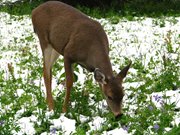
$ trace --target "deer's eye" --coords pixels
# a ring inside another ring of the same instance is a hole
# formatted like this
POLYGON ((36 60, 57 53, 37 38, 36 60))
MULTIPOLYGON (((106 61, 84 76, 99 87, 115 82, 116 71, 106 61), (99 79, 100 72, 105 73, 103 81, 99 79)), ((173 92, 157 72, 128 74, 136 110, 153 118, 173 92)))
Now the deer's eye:
POLYGON ((108 96, 109 101, 110 100, 112 100, 114 99, 110 96, 108 96))

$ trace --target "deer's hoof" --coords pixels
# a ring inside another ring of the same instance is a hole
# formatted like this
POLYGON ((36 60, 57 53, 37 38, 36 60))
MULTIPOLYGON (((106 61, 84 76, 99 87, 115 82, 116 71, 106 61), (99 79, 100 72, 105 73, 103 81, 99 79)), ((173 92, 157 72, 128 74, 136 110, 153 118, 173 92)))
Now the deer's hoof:
POLYGON ((67 109, 64 107, 63 106, 62 112, 65 113, 67 112, 67 109))

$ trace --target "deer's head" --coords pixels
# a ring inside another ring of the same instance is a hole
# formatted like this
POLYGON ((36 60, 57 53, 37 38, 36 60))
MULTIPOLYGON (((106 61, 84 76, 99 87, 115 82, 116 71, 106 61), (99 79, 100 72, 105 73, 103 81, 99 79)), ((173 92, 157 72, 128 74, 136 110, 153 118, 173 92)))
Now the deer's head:
POLYGON ((115 116, 115 117, 119 117, 122 116, 122 109, 121 111, 122 102, 124 95, 123 87, 122 84, 123 80, 126 76, 131 64, 131 61, 130 64, 126 66, 126 67, 122 69, 120 73, 115 76, 113 76, 110 78, 106 78, 105 74, 103 73, 102 73, 100 69, 96 69, 94 72, 94 76, 96 80, 101 86, 103 92, 108 105, 115 116))

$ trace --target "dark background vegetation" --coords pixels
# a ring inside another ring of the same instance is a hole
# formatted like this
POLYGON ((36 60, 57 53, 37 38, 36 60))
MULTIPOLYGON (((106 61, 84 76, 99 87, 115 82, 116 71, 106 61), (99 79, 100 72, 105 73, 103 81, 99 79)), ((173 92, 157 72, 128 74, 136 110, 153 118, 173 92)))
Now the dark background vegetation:
MULTIPOLYGON (((93 16, 98 13, 94 13, 94 12, 98 12, 101 16, 102 17, 108 17, 112 15, 124 16, 128 15, 137 16, 143 16, 156 17, 164 15, 168 15, 179 16, 180 14, 180 0, 58 0, 78 8, 87 14, 91 16, 93 16)), ((25 14, 31 14, 32 9, 44 2, 49 1, 47 0, 20 0, 14 3, 5 3, 0 5, 0 10, 6 10, 4 11, 14 14, 12 13, 25 14), (16 10, 16 12, 13 11, 16 10)))

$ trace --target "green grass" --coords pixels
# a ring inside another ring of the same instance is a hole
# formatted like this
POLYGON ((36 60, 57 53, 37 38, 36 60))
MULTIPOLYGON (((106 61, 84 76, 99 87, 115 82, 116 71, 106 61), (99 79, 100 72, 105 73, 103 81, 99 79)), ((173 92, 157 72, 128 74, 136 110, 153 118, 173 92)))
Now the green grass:
POLYGON ((8 12, 9 14, 16 15, 25 15, 29 14, 30 15, 32 10, 36 7, 42 3, 44 2, 41 0, 35 0, 35 1, 33 0, 31 3, 28 1, 23 2, 19 1, 18 1, 14 3, 8 3, 1 5, 0 6, 0 11, 3 12, 8 12))
MULTIPOLYGON (((84 72, 87 76, 83 85, 76 81, 71 94, 71 102, 76 104, 70 105, 68 112, 65 116, 76 121, 76 133, 73 135, 84 135, 91 127, 86 123, 89 122, 96 116, 100 116, 106 118, 106 122, 103 125, 101 130, 93 131, 90 134, 102 134, 103 131, 109 131, 119 127, 123 127, 129 132, 133 132, 134 135, 150 134, 152 132, 159 135, 167 134, 168 135, 180 133, 180 125, 176 126, 170 125, 173 120, 173 116, 177 113, 174 109, 175 104, 163 104, 162 108, 157 108, 151 100, 147 100, 149 94, 156 92, 160 92, 166 89, 171 90, 175 90, 180 87, 179 75, 180 68, 178 64, 180 61, 180 49, 173 50, 173 43, 171 42, 172 34, 170 31, 166 36, 166 44, 162 48, 166 54, 161 60, 154 60, 152 57, 147 67, 143 64, 144 57, 138 58, 135 59, 131 68, 137 69, 137 74, 131 74, 126 80, 126 82, 146 82, 137 87, 131 87, 126 91, 131 92, 127 100, 134 99, 133 102, 129 102, 123 109, 125 113, 121 120, 117 121, 110 111, 103 111, 102 108, 97 107, 98 104, 103 98, 102 94, 97 84, 93 84, 93 76, 85 71, 84 72), (84 123, 80 121, 80 114, 90 118, 84 123), (157 65, 161 65, 161 71, 157 72, 155 69, 157 65), (175 59, 171 58, 171 54, 176 54, 179 56, 175 59), (164 131, 167 126, 173 128, 168 132, 164 131), (138 108, 134 110, 131 107, 134 103, 138 108), (95 104, 89 104, 89 100, 93 101, 95 104), (128 114, 131 109, 134 114, 128 114), (92 97, 89 95, 91 94, 95 95, 92 97), (147 76, 149 73, 151 77, 147 76), (134 97, 138 94, 137 98, 134 97)), ((54 89, 55 105, 55 114, 49 118, 46 117, 47 107, 44 94, 42 90, 43 85, 42 78, 42 60, 35 44, 34 35, 30 32, 29 36, 22 37, 21 40, 14 38, 12 42, 7 46, 3 46, 0 39, 0 46, 1 52, 6 52, 11 51, 16 52, 12 57, 12 59, 18 59, 16 65, 9 63, 7 71, 3 69, 0 69, 0 104, 2 108, 0 108, 0 134, 12 134, 12 130, 18 131, 20 127, 16 124, 17 120, 16 115, 21 108, 24 108, 24 112, 18 118, 33 116, 34 115, 39 119, 33 123, 37 134, 40 134, 46 131, 50 132, 51 120, 59 117, 61 113, 65 90, 59 90, 58 86, 54 89), (18 96, 17 89, 23 89, 24 93, 20 96, 18 96), (25 70, 28 70, 27 76, 23 76, 25 70), (35 84, 34 80, 38 80, 38 84, 35 84), (6 76, 8 72, 9 76, 7 78, 6 76)), ((153 5, 146 5, 142 11, 131 8, 127 6, 128 9, 121 14, 115 13, 112 9, 107 13, 102 14, 99 9, 89 10, 91 9, 79 7, 80 9, 93 16, 99 18, 102 16, 108 17, 112 17, 112 23, 114 24, 118 23, 120 18, 124 16, 130 20, 134 19, 133 16, 140 16, 143 11, 143 16, 151 16, 156 17, 163 14, 176 16, 180 12, 175 12, 180 10, 176 7, 174 11, 169 10, 161 12, 160 11, 156 12, 158 7, 154 7, 154 12, 144 10, 153 5)), ((0 11, 5 11, 11 14, 19 15, 19 17, 11 18, 21 20, 21 15, 30 14, 32 9, 39 4, 39 2, 31 4, 25 3, 22 5, 1 8, 0 11)), ((53 67, 53 75, 56 79, 58 84, 63 83, 65 74, 60 72, 63 68, 63 60, 59 60, 53 67)), ((166 19, 162 17, 153 20, 156 26, 164 27, 166 19)), ((120 59, 112 58, 113 63, 120 64, 119 60, 120 59)), ((125 62, 120 65, 123 66, 127 64, 129 60, 128 58, 123 58, 125 62)), ((164 96, 163 96, 162 100, 168 100, 169 97, 164 96)), ((177 23, 176 19, 171 19, 170 22, 177 23)), ((4 58, 3 53, 1 53, 0 58, 4 58)), ((136 7, 143 6, 137 3, 136 7)), ((180 36, 179 36, 177 41, 180 41, 180 36)), ((79 72, 77 67, 75 72, 79 72)), ((158 50, 156 53, 159 54, 158 50)))
MULTIPOLYGON (((97 108, 97 105, 103 98, 99 88, 96 84, 92 83, 92 75, 87 74, 87 78, 82 86, 77 81, 74 86, 71 95, 71 102, 75 102, 75 105, 69 107, 68 113, 66 115, 68 118, 76 120, 77 129, 75 134, 85 134, 90 128, 88 124, 83 123, 79 120, 80 114, 91 118, 87 121, 91 121, 94 116, 106 117, 106 123, 104 123, 101 130, 94 131, 90 134, 101 134, 104 130, 108 131, 116 128, 122 126, 127 128, 129 132, 134 131, 134 135, 140 135, 146 133, 151 133, 147 131, 152 129, 152 132, 159 134, 164 134, 164 127, 171 127, 170 123, 173 121, 173 117, 175 113, 173 104, 164 104, 161 109, 157 108, 151 101, 147 101, 147 94, 154 92, 158 92, 167 89, 180 88, 180 82, 178 79, 179 75, 177 63, 180 62, 180 58, 174 59, 167 59, 165 56, 164 61, 156 61, 152 59, 149 63, 149 69, 146 69, 141 59, 136 59, 131 68, 138 70, 138 75, 130 75, 132 76, 125 81, 134 82, 144 81, 145 83, 136 88, 131 87, 132 93, 128 96, 129 99, 141 91, 141 93, 133 104, 138 104, 138 108, 135 110, 133 115, 125 114, 120 121, 116 121, 111 112, 102 112, 102 108, 97 108), (150 70, 154 69, 157 63, 161 63, 162 69, 160 74, 156 72, 150 74, 150 70), (95 104, 89 105, 89 99, 93 100, 95 104), (152 79, 146 76, 147 73, 152 75, 152 79), (95 95, 93 98, 89 96, 90 93, 95 95), (158 125, 157 129, 153 126, 158 125), (151 124, 152 128, 148 129, 151 124)), ((16 77, 13 65, 9 64, 8 71, 10 74, 7 80, 4 77, 6 73, 4 70, 0 70, 0 77, 1 95, 0 100, 3 112, 0 117, 0 121, 4 122, 0 128, 0 134, 11 134, 11 130, 19 130, 19 128, 15 122, 16 122, 15 114, 23 107, 25 111, 19 117, 27 117, 34 115, 38 117, 38 122, 34 122, 37 134, 47 131, 50 132, 49 128, 51 125, 50 120, 59 117, 62 109, 63 98, 65 94, 64 91, 60 92, 55 97, 55 114, 48 120, 45 115, 47 108, 44 95, 41 90, 42 88, 42 82, 40 81, 38 85, 33 83, 34 80, 42 80, 42 60, 37 56, 39 55, 38 50, 34 54, 35 45, 32 45, 35 39, 31 36, 29 36, 24 38, 24 40, 15 41, 14 44, 23 44, 27 40, 32 46, 26 45, 21 47, 9 46, 3 48, 3 51, 18 51, 13 58, 20 58, 16 65, 18 68, 19 77, 16 77), (19 97, 17 94, 17 89, 22 89, 26 92, 19 97), (24 69, 28 69, 28 74, 25 78, 21 77, 24 69), (6 108, 6 106, 10 106, 10 108, 6 108), (41 126, 38 124, 41 123, 41 126)), ((59 83, 65 79, 63 73, 60 78, 56 76, 63 67, 62 60, 59 60, 55 65, 53 69, 53 74, 55 78, 59 78, 59 83)), ((171 47, 172 43, 168 41, 166 49, 168 57, 171 53, 176 53, 179 55, 179 50, 172 51, 171 47)), ((175 134, 179 132, 179 127, 173 127, 170 133, 175 134)), ((126 112, 131 110, 130 106, 126 106, 122 109, 126 112)), ((112 60, 116 63, 120 63, 117 60, 112 60)), ((124 62, 128 64, 128 59, 124 62)), ((58 92, 58 87, 54 90, 58 92)), ((163 97, 163 99, 168 99, 168 97, 163 97)), ((78 69, 76 69, 77 73, 78 69)))

